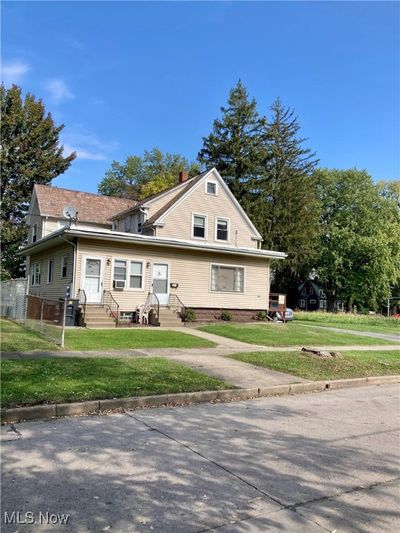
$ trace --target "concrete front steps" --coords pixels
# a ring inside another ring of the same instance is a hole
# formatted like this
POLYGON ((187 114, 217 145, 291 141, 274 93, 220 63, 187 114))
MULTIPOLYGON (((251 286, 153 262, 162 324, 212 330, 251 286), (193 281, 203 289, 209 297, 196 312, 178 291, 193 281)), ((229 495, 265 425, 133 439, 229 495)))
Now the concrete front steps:
POLYGON ((159 321, 161 327, 181 327, 184 325, 182 321, 177 312, 167 307, 160 307, 159 312, 159 321))
POLYGON ((86 327, 91 328, 108 328, 116 326, 115 321, 109 314, 107 308, 101 306, 93 305, 86 305, 85 319, 86 327))

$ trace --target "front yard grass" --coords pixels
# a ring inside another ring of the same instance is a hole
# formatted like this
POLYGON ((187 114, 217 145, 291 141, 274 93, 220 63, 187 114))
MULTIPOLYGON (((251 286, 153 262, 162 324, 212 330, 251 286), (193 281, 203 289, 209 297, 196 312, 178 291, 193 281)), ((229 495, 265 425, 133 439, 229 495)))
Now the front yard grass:
POLYGON ((189 334, 171 330, 164 331, 156 328, 143 329, 130 328, 128 329, 91 330, 85 329, 67 330, 65 338, 65 350, 95 350, 118 349, 153 348, 182 348, 213 347, 215 344, 207 340, 189 334))
MULTIPOLYGON (((78 328, 73 330, 66 330, 65 337, 65 350, 74 350, 78 351, 85 350, 127 349, 146 348, 206 348, 216 346, 212 342, 186 333, 170 330, 164 331, 156 328, 142 329, 131 328, 127 329, 102 329, 91 330, 78 328)), ((5 319, 1 319, 1 347, 3 352, 46 351, 52 351, 60 349, 57 345, 49 341, 36 332, 16 323, 5 319)))
POLYGON ((364 336, 360 336, 348 333, 340 333, 302 325, 294 323, 284 324, 272 324, 270 323, 250 325, 226 324, 207 325, 199 328, 201 330, 248 343, 271 346, 322 346, 369 345, 390 344, 389 341, 364 336))
POLYGON ((190 368, 162 358, 148 357, 131 359, 113 358, 62 358, 55 357, 46 359, 10 360, 2 361, 1 383, 2 387, 1 406, 7 408, 28 405, 113 398, 211 390, 229 389, 235 387, 190 368))
POLYGON ((21 325, 6 319, 1 319, 0 323, 1 329, 1 349, 3 352, 32 351, 39 350, 43 351, 48 350, 52 351, 54 350, 58 350, 58 346, 37 333, 21 325))
POLYGON ((322 380, 400 374, 400 356, 398 351, 342 351, 343 359, 336 358, 326 359, 309 355, 302 352, 276 352, 261 352, 234 354, 229 357, 248 363, 266 368, 291 374, 300 377, 313 380, 322 380))
POLYGON ((295 316, 296 323, 300 322, 309 325, 316 325, 348 329, 356 331, 367 331, 375 333, 392 334, 400 334, 400 320, 390 317, 385 317, 381 315, 356 315, 349 313, 310 312, 296 311, 295 316))

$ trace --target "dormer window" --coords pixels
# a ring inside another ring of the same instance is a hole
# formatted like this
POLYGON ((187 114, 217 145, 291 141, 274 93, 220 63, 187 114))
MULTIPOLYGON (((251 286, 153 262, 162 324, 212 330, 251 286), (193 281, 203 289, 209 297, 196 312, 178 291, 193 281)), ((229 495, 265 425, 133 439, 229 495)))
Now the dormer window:
POLYGON ((137 227, 137 233, 140 234, 142 233, 142 222, 139 221, 137 227))
POLYGON ((216 196, 217 194, 217 183, 209 181, 207 181, 206 184, 206 190, 207 194, 216 196))
POLYGON ((37 228, 38 230, 37 224, 34 224, 32 227, 32 241, 33 243, 37 241, 37 228))

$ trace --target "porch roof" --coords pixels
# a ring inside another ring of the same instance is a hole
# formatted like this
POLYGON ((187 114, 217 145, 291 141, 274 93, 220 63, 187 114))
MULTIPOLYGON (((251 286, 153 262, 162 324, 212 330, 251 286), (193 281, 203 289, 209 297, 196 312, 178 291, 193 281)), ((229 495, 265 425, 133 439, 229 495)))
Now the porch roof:
POLYGON ((190 241, 159 237, 147 236, 107 230, 94 230, 64 227, 59 230, 55 231, 32 244, 27 245, 20 250, 19 254, 29 256, 60 244, 64 241, 77 237, 108 241, 123 242, 130 244, 150 245, 171 248, 183 249, 221 253, 272 259, 285 259, 287 254, 275 251, 249 248, 243 248, 227 246, 220 244, 216 245, 205 243, 197 243, 190 241))

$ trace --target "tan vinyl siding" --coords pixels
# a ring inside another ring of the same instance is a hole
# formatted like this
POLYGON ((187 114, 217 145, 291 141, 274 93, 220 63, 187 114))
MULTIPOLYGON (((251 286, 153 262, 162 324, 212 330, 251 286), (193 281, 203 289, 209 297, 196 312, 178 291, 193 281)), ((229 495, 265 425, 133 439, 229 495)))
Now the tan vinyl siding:
POLYGON ((152 276, 152 267, 154 262, 164 262, 169 264, 170 268, 169 283, 179 283, 178 289, 170 289, 171 294, 177 294, 184 304, 189 307, 202 307, 246 309, 266 309, 267 305, 269 289, 269 261, 265 258, 253 258, 199 251, 183 250, 137 244, 130 244, 84 239, 80 238, 78 246, 77 276, 76 289, 81 288, 81 277, 82 261, 84 256, 100 257, 104 258, 104 272, 103 289, 111 290, 114 297, 120 305, 120 311, 134 310, 136 306, 145 302, 147 295, 151 288, 152 276), (112 289, 112 270, 113 260, 122 259, 144 261, 144 290, 130 290, 118 291, 112 289), (210 290, 211 263, 241 266, 245 268, 244 293, 217 293, 210 290))
POLYGON ((187 198, 180 202, 174 210, 164 218, 164 226, 157 228, 156 235, 160 237, 168 237, 199 242, 219 243, 215 237, 215 226, 217 217, 229 219, 230 228, 228 245, 233 246, 252 248, 257 248, 257 242, 252 239, 252 233, 249 227, 225 191, 219 183, 218 188, 217 196, 210 195, 205 192, 206 180, 202 180, 191 192, 187 198), (202 215, 207 215, 207 235, 205 240, 192 238, 192 218, 193 214, 202 215))
POLYGON ((71 245, 65 244, 59 246, 31 256, 29 260, 31 266, 35 263, 41 263, 41 275, 40 286, 31 286, 31 272, 29 269, 29 293, 35 295, 57 300, 64 297, 66 288, 69 283, 70 285, 72 280, 73 258, 73 249, 71 245), (53 282, 49 284, 47 283, 48 265, 49 258, 54 260, 53 282), (67 278, 61 278, 61 261, 63 256, 68 256, 67 269, 67 278))

